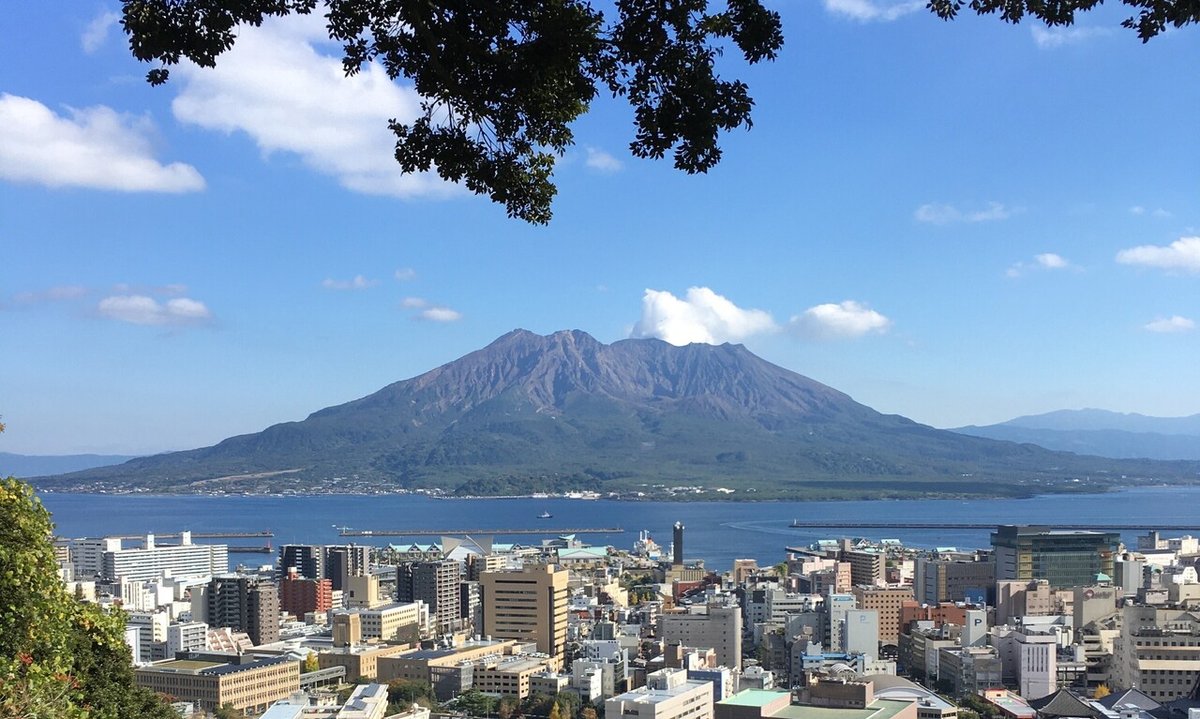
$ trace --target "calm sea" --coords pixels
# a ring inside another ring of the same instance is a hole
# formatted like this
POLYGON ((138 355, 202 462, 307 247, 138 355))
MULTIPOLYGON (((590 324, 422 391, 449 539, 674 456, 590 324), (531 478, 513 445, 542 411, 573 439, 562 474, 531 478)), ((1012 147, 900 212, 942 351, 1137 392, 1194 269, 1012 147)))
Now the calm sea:
MULTIPOLYGON (((1026 499, 811 502, 626 502, 527 498, 503 499, 439 500, 416 496, 213 497, 205 496, 138 496, 43 494, 42 501, 53 514, 59 535, 71 537, 173 532, 184 530, 219 532, 274 531, 273 543, 334 543, 351 541, 339 538, 337 527, 361 529, 467 529, 546 528, 548 537, 561 528, 620 527, 625 532, 583 536, 591 544, 630 549, 640 530, 648 530, 666 550, 674 521, 685 524, 685 556, 704 560, 711 569, 727 570, 735 558, 753 558, 766 565, 783 560, 785 546, 803 545, 850 532, 792 529, 788 525, 795 518, 873 521, 928 521, 1035 524, 1113 522, 1138 525, 1150 530, 1160 525, 1200 525, 1200 487, 1150 487, 1097 495, 1050 495, 1026 499), (542 512, 552 513, 552 519, 538 519, 542 512)), ((854 535, 896 539, 915 547, 984 547, 989 544, 988 529, 972 530, 857 530, 854 535)), ((369 537, 352 540, 369 544, 432 542, 437 538, 369 537)), ((498 540, 539 544, 539 535, 509 536, 492 532, 498 540)), ((253 565, 268 562, 267 555, 235 555, 230 560, 253 565)), ((232 540, 230 544, 253 544, 260 540, 232 540)), ((1131 544, 1137 532, 1129 532, 1124 539, 1131 544)))

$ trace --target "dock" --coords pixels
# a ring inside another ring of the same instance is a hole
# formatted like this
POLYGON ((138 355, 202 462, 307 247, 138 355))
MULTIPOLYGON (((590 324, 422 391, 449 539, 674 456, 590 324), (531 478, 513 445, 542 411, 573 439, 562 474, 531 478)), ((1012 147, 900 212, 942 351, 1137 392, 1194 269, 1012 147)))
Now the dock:
MULTIPOLYGON (((985 523, 935 522, 895 522, 848 520, 795 520, 788 526, 799 529, 895 529, 899 530, 918 529, 963 530, 994 529, 1001 525, 994 522, 985 523)), ((1100 523, 1085 524, 1061 524, 1043 525, 1052 530, 1080 531, 1095 530, 1136 531, 1147 531, 1154 528, 1164 532, 1187 531, 1195 531, 1200 527, 1200 523, 1189 525, 1172 524, 1151 526, 1144 524, 1100 523)))
POLYGON ((622 533, 626 530, 619 527, 589 528, 521 528, 419 529, 405 529, 366 530, 343 528, 339 531, 339 535, 345 537, 361 537, 380 536, 389 537, 430 536, 530 535, 557 536, 573 534, 613 534, 622 533))
MULTIPOLYGON (((253 532, 191 532, 192 539, 236 539, 271 538, 275 536, 273 531, 268 530, 253 532)), ((169 533, 152 533, 156 539, 178 539, 181 535, 178 531, 169 533)), ((145 539, 145 534, 127 534, 123 535, 105 535, 116 538, 134 540, 145 539)))

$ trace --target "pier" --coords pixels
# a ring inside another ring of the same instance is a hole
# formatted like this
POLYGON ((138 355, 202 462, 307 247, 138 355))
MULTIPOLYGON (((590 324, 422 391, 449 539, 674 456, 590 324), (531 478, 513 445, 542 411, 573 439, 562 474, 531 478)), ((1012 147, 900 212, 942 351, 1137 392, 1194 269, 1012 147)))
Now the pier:
MULTIPOLYGON (((789 527, 800 529, 929 529, 962 530, 994 529, 1001 525, 995 522, 985 523, 935 522, 896 522, 845 520, 793 520, 789 527)), ((1063 524, 1043 525, 1052 530, 1081 531, 1091 530, 1146 531, 1153 529, 1165 532, 1184 531, 1195 531, 1200 527, 1200 523, 1192 525, 1171 524, 1150 526, 1145 524, 1091 523, 1089 524, 1063 524)))
MULTIPOLYGON (((196 539, 239 539, 262 538, 271 538, 275 536, 273 532, 268 530, 253 532, 191 532, 191 538, 196 539)), ((154 535, 155 539, 178 539, 182 535, 176 531, 171 533, 148 533, 154 535)), ((144 539, 146 534, 107 535, 116 538, 134 540, 144 539)))
POLYGON ((532 535, 555 536, 574 534, 611 534, 622 533, 626 531, 619 527, 593 528, 529 528, 524 528, 420 529, 363 530, 347 528, 341 528, 339 535, 345 537, 367 537, 374 536, 397 537, 417 536, 504 535, 532 535))

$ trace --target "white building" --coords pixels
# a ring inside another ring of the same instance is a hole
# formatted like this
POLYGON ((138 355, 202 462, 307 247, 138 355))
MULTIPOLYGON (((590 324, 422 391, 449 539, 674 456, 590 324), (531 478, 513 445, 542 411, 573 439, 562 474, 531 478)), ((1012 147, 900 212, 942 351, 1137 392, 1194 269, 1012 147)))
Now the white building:
POLYGON ((605 716, 626 719, 713 719, 713 684, 707 681, 688 681, 686 669, 663 669, 647 675, 647 685, 605 701, 605 716))

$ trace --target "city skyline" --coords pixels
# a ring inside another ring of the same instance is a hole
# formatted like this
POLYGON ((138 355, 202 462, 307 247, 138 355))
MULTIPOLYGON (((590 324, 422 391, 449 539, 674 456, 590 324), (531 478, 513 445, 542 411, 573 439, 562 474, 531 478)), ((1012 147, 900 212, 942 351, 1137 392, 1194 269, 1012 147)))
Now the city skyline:
POLYGON ((1054 29, 966 16, 948 25, 912 4, 827 0, 802 6, 778 3, 787 42, 779 62, 747 70, 731 62, 725 73, 746 78, 756 101, 754 130, 723 136, 724 160, 709 176, 692 177, 627 155, 630 121, 619 105, 600 99, 577 127, 577 147, 560 162, 554 221, 540 229, 504 217, 503 209, 432 177, 402 178, 391 161, 386 119, 412 111, 413 93, 371 71, 351 82, 338 77, 339 61, 312 21, 273 22, 242 33, 238 48, 210 71, 181 67, 166 87, 150 88, 126 47, 111 4, 21 5, 0 32, 0 115, 6 130, 0 138, 0 332, 11 340, 1 358, 3 451, 33 454, 146 453, 203 446, 342 403, 453 360, 520 326, 542 334, 577 327, 608 343, 630 336, 743 344, 765 359, 836 388, 876 409, 940 427, 990 423, 1056 409, 1092 407, 1165 416, 1196 414, 1200 247, 1196 199, 1200 142, 1190 129, 1200 105, 1200 89, 1176 79, 1174 70, 1200 61, 1193 29, 1175 30, 1142 46, 1114 7, 1080 15, 1075 27, 1054 29))

